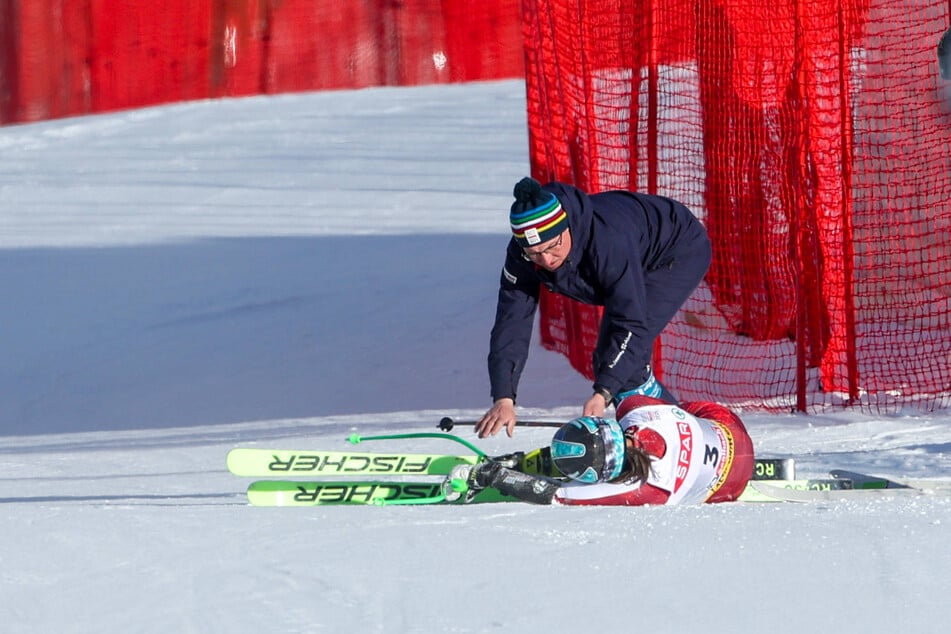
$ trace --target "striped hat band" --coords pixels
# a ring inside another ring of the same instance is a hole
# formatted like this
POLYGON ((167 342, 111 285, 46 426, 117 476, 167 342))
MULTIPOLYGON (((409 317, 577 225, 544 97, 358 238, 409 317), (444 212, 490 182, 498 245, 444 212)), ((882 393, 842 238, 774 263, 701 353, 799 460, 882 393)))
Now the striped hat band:
POLYGON ((514 205, 510 215, 510 221, 513 234, 517 242, 523 247, 533 246, 554 239, 568 227, 567 215, 556 196, 547 192, 549 199, 538 205, 524 210, 517 210, 518 204, 514 205))

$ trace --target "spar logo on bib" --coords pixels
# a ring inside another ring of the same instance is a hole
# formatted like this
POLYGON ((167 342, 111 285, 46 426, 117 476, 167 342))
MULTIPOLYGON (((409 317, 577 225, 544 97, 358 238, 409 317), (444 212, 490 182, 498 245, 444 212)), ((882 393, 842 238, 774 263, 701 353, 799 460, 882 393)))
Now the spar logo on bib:
POLYGON ((682 485, 687 475, 691 459, 693 448, 693 435, 690 426, 687 422, 677 422, 677 428, 679 435, 679 444, 675 477, 674 492, 676 493, 682 485))

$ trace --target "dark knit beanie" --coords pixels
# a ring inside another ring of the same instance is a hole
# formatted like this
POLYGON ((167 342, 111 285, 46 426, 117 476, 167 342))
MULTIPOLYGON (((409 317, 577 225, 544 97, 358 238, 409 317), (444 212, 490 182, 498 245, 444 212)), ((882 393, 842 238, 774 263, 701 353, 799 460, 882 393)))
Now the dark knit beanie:
POLYGON ((532 246, 552 240, 568 228, 568 218, 558 199, 554 194, 542 190, 539 182, 529 177, 525 177, 517 183, 514 189, 515 202, 511 206, 510 217, 511 229, 516 240, 523 248, 532 246))

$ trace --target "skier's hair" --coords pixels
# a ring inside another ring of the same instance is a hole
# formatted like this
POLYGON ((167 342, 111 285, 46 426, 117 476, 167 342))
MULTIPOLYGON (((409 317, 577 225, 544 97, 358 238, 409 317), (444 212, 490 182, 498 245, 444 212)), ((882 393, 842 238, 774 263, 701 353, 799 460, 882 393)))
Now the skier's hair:
MULTIPOLYGON (((641 483, 646 482, 651 470, 651 456, 643 449, 636 447, 627 447, 625 454, 625 463, 623 471, 614 481, 629 484, 641 483)), ((619 421, 629 412, 641 406, 658 405, 666 404, 664 400, 640 395, 633 395, 625 398, 616 408, 616 416, 619 421)))
POLYGON ((613 482, 628 484, 642 483, 646 481, 651 469, 651 458, 649 454, 641 448, 633 447, 628 447, 625 453, 624 466, 621 473, 613 482))

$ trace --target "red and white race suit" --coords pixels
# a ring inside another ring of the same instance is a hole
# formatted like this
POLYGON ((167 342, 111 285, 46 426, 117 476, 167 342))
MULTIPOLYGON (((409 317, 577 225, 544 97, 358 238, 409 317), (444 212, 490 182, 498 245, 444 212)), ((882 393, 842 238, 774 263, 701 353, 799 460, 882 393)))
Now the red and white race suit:
POLYGON ((623 415, 619 423, 629 437, 652 457, 652 467, 646 482, 630 483, 618 482, 593 484, 567 483, 555 493, 555 502, 570 505, 608 505, 693 504, 734 500, 742 493, 753 472, 754 464, 752 442, 740 419, 726 408, 713 403, 700 402, 672 405, 644 397, 628 397, 617 409, 623 415))

